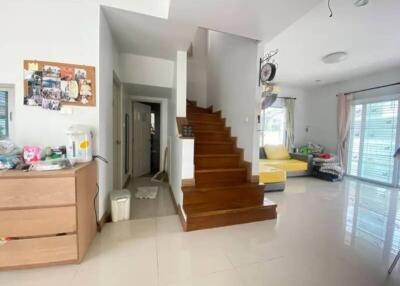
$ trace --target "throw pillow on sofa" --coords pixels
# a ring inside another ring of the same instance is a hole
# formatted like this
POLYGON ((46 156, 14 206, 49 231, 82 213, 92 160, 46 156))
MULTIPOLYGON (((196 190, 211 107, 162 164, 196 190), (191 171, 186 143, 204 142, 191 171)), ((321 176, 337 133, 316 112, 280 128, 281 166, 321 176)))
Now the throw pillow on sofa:
POLYGON ((290 159, 290 156, 287 148, 283 145, 265 145, 264 148, 267 158, 267 159, 276 160, 283 160, 290 159))

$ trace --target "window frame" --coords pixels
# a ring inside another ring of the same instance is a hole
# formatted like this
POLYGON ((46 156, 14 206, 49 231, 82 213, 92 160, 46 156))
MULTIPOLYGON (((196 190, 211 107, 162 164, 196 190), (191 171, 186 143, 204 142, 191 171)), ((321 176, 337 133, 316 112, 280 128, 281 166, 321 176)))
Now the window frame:
POLYGON ((282 104, 276 104, 276 101, 272 106, 263 110, 261 110, 260 118, 260 122, 259 147, 262 147, 269 143, 264 142, 264 133, 266 132, 265 127, 265 115, 269 108, 271 108, 282 109, 282 110, 284 114, 284 119, 285 121, 283 125, 283 135, 282 142, 276 145, 281 145, 279 144, 285 145, 287 141, 287 132, 286 128, 287 112, 286 108, 287 107, 282 104))
POLYGON ((15 101, 14 96, 15 95, 14 90, 15 90, 14 85, 10 84, 0 84, 0 91, 4 91, 7 92, 7 126, 7 133, 8 135, 4 138, 9 138, 13 139, 14 137, 14 109, 14 105, 15 101))

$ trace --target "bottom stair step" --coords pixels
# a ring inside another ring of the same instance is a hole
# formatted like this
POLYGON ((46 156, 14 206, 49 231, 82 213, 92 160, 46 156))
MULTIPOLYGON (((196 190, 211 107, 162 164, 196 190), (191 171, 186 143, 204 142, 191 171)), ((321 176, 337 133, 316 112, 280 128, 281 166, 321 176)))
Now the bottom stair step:
POLYGON ((237 224, 266 220, 276 219, 277 215, 277 211, 276 210, 277 206, 274 202, 264 199, 263 204, 244 207, 240 207, 230 206, 228 202, 225 208, 213 209, 212 205, 207 204, 189 205, 184 207, 187 219, 185 229, 187 231, 232 225, 237 224))

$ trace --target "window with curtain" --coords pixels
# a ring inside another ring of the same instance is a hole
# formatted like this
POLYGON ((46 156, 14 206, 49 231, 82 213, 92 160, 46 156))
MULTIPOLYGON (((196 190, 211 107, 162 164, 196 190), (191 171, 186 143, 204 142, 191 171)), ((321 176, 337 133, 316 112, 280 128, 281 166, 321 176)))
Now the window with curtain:
POLYGON ((260 147, 266 145, 274 145, 285 144, 286 140, 286 111, 285 107, 280 106, 276 106, 272 105, 274 106, 269 107, 261 112, 260 122, 261 126, 260 137, 260 147))
POLYGON ((0 91, 0 139, 2 139, 6 137, 8 137, 9 133, 8 111, 8 92, 6 91, 0 91))
POLYGON ((394 184, 395 170, 395 162, 393 156, 395 151, 398 134, 397 133, 399 103, 399 99, 390 99, 392 100, 370 101, 361 103, 357 103, 352 106, 351 123, 349 135, 348 156, 348 167, 347 174, 370 180, 390 184, 394 184))

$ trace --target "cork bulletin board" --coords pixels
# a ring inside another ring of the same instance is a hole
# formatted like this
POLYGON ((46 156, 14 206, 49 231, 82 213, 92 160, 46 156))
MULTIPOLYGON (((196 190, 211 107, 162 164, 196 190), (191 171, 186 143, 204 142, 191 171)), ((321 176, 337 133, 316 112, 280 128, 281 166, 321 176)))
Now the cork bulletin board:
POLYGON ((44 109, 55 110, 60 110, 62 105, 89 106, 96 106, 96 100, 95 67, 89 66, 62 63, 31 60, 24 60, 24 104, 30 106, 38 106, 44 109))

